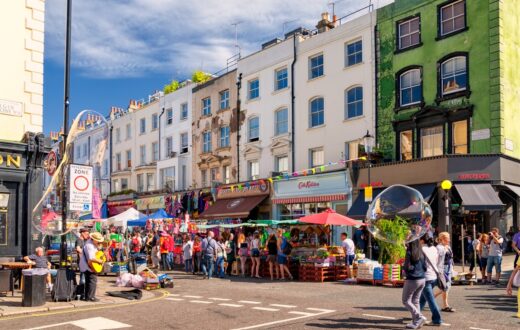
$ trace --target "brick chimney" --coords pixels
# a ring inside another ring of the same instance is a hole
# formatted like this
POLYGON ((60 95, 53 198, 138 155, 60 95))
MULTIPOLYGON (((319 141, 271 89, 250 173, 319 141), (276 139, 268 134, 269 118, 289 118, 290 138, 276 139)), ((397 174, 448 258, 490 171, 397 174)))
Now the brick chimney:
POLYGON ((329 20, 329 13, 327 12, 325 12, 321 14, 321 19, 316 26, 317 30, 318 28, 318 33, 326 32, 327 31, 334 28, 335 26, 335 24, 329 20))
POLYGON ((129 104, 128 109, 130 111, 138 110, 139 108, 138 102, 137 101, 132 99, 129 104))

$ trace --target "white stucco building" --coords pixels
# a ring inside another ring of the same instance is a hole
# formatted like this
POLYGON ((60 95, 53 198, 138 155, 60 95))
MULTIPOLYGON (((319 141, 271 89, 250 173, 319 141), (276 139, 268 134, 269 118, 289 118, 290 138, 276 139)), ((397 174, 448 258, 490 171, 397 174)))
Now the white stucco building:
POLYGON ((191 146, 192 134, 192 90, 193 84, 189 81, 185 81, 179 89, 162 97, 160 103, 164 103, 164 112, 160 117, 160 151, 159 160, 157 163, 157 189, 169 189, 172 191, 180 191, 185 190, 191 185, 192 179, 192 150, 191 146))

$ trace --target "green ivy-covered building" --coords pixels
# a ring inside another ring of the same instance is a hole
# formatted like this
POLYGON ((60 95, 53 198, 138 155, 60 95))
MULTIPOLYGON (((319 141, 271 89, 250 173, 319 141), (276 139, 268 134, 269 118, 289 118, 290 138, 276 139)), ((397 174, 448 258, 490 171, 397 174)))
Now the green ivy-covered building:
MULTIPOLYGON (((391 4, 377 9, 376 42, 376 145, 378 153, 384 161, 371 165, 370 183, 367 167, 361 168, 355 182, 360 189, 369 184, 375 187, 374 195, 390 185, 400 183, 417 187, 434 208, 435 222, 441 230, 450 230, 459 235, 463 225, 471 230, 474 223, 478 232, 497 225, 505 235, 509 226, 519 225, 520 167, 520 108, 520 40, 520 1, 491 0, 397 0, 391 4), (454 184, 447 195, 439 186, 444 179, 450 179, 454 184), (446 222, 446 194, 450 199, 450 221, 446 222)), ((356 200, 349 215, 362 215, 367 206, 356 208, 356 200)))

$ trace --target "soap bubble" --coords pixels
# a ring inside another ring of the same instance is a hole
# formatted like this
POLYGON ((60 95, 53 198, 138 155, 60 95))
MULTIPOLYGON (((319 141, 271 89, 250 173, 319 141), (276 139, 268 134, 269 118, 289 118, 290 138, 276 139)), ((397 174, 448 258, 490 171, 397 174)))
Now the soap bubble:
POLYGON ((432 218, 432 210, 428 203, 425 202, 420 192, 410 187, 402 185, 394 185, 387 188, 376 197, 371 204, 367 212, 366 221, 368 229, 375 238, 391 243, 399 244, 408 243, 418 239, 430 230, 432 218))
POLYGON ((42 197, 32 210, 32 225, 36 230, 44 235, 57 236, 66 234, 80 225, 79 218, 87 213, 96 213, 101 205, 100 201, 101 169, 107 154, 109 127, 107 120, 100 114, 91 110, 84 110, 76 116, 70 128, 64 152, 60 152, 60 143, 55 144, 52 151, 44 162, 44 175, 45 185, 42 197), (68 197, 68 164, 72 163, 91 166, 93 174, 92 181, 93 195, 92 210, 76 211, 66 210, 67 226, 63 229, 62 222, 61 191, 65 191, 68 197), (89 130, 88 136, 82 132, 89 130), (82 155, 82 158, 78 158, 78 153, 82 155))

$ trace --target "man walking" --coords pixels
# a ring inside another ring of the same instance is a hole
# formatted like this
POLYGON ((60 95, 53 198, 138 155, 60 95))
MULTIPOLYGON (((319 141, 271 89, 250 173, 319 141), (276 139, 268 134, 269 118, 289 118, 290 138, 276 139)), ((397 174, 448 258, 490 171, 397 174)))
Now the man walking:
POLYGON ((351 278, 351 274, 350 267, 352 265, 355 258, 355 246, 353 240, 348 238, 347 232, 346 234, 344 231, 341 235, 342 243, 342 247, 344 251, 345 255, 345 262, 347 274, 347 279, 351 278))
POLYGON ((99 232, 95 232, 91 234, 90 233, 90 237, 85 243, 81 253, 79 267, 81 272, 84 273, 85 279, 85 300, 95 302, 100 301, 95 296, 96 292, 97 282, 97 273, 91 268, 90 263, 95 262, 101 264, 103 263, 103 260, 97 258, 96 255, 98 251, 97 245, 101 244, 104 240, 103 236, 99 232))
POLYGON ((487 272, 488 282, 491 282, 493 268, 495 265, 496 271, 496 279, 494 283, 497 284, 499 283, 501 273, 502 253, 502 249, 504 241, 503 237, 500 236, 498 228, 492 228, 492 231, 489 233, 490 237, 490 246, 488 259, 487 264, 487 272))
POLYGON ((203 254, 203 258, 202 269, 204 274, 204 278, 212 279, 214 265, 217 246, 216 242, 214 238, 214 232, 208 230, 207 237, 202 241, 201 248, 203 254))

